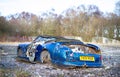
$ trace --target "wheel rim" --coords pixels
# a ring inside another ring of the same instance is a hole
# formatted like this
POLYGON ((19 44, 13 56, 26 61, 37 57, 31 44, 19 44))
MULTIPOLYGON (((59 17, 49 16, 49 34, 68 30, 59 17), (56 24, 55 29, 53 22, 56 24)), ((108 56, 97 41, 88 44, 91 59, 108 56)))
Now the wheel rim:
POLYGON ((50 63, 51 61, 50 55, 48 51, 42 51, 40 57, 42 63, 50 63))

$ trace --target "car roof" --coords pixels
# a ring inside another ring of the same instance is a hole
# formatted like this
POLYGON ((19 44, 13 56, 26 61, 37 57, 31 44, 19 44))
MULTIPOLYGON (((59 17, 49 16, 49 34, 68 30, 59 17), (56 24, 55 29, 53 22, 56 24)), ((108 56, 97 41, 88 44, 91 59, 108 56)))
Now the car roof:
POLYGON ((43 38, 55 38, 56 40, 54 41, 64 41, 62 40, 67 41, 77 41, 82 42, 80 40, 67 38, 60 36, 56 36, 44 35, 38 35, 40 36, 36 37, 36 39, 40 37, 43 38))

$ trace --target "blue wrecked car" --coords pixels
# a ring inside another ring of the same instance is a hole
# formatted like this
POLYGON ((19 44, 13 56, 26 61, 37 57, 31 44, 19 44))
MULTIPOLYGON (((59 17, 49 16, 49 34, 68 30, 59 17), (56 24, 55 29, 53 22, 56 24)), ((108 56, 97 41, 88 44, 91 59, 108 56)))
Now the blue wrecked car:
POLYGON ((20 44, 18 46, 17 53, 17 57, 23 59, 27 60, 31 62, 38 62, 36 61, 43 63, 52 63, 58 65, 68 66, 83 67, 81 66, 90 67, 100 67, 102 66, 101 51, 99 47, 95 45, 91 44, 85 44, 82 42, 78 40, 65 38, 63 37, 46 36, 38 36, 37 38, 30 43, 20 44))

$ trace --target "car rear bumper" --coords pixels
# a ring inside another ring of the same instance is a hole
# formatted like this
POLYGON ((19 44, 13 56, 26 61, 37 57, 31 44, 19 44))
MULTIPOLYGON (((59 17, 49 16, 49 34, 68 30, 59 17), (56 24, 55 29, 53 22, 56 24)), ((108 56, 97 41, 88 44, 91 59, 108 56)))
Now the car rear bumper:
POLYGON ((84 67, 102 67, 103 66, 102 63, 94 63, 88 62, 90 63, 82 62, 70 62, 64 61, 66 62, 56 62, 56 64, 61 65, 67 66, 71 66, 84 67))
POLYGON ((63 66, 64 65, 76 66, 87 67, 101 67, 102 65, 102 63, 92 63, 80 62, 63 62, 63 66))

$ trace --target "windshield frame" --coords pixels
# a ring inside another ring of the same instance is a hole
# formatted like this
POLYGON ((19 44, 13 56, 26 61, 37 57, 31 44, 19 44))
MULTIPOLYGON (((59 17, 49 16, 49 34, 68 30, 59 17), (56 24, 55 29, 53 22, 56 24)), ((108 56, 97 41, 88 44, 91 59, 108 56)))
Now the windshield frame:
POLYGON ((69 39, 64 37, 56 36, 40 36, 36 37, 33 41, 34 42, 45 41, 45 42, 49 41, 62 42, 72 42, 76 41, 77 42, 82 42, 79 40, 73 39, 69 39))

